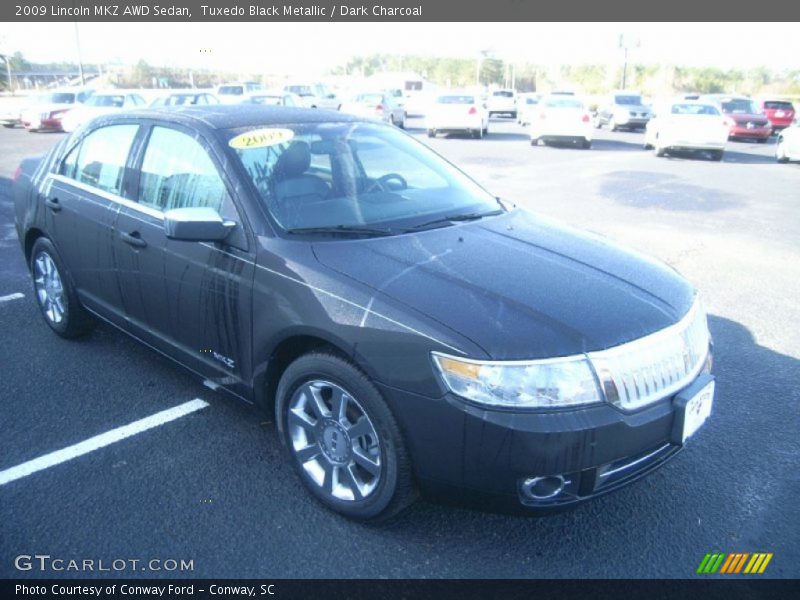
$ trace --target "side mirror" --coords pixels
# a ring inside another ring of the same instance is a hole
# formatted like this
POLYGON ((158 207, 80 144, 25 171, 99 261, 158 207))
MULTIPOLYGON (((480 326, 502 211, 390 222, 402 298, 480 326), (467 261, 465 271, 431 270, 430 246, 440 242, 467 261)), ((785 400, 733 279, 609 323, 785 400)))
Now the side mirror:
POLYGON ((204 241, 209 242, 224 241, 235 227, 236 223, 224 220, 215 209, 208 207, 187 207, 173 209, 166 212, 164 216, 164 228, 166 236, 170 239, 185 241, 204 241))

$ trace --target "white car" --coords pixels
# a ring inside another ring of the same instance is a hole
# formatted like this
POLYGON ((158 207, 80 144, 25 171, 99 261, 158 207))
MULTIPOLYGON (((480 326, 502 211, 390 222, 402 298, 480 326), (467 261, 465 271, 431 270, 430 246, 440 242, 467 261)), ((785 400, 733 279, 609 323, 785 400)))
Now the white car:
POLYGON ((536 146, 540 142, 544 143, 553 142, 571 142, 580 144, 583 148, 587 149, 591 147, 593 131, 591 118, 583 101, 574 95, 556 94, 550 94, 541 99, 531 118, 529 129, 531 146, 536 146))
POLYGON ((714 160, 718 161, 722 159, 729 132, 724 116, 715 105, 705 102, 680 99, 658 107, 646 126, 644 144, 645 149, 653 148, 656 156, 662 156, 671 151, 702 151, 709 152, 714 160))
POLYGON ((310 108, 320 108, 334 110, 339 110, 341 102, 337 96, 320 83, 310 82, 293 82, 284 86, 283 90, 294 94, 300 97, 305 107, 310 108))
POLYGON ((66 112, 61 120, 61 126, 64 132, 72 132, 83 124, 96 117, 103 115, 148 105, 141 95, 135 93, 117 92, 98 92, 89 97, 82 105, 66 112))
POLYGON ((776 158, 778 162, 784 163, 790 161, 800 161, 800 120, 795 120, 791 126, 784 129, 778 134, 776 145, 776 158))
POLYGON ((260 83, 248 81, 246 82, 237 82, 221 84, 216 89, 215 94, 221 104, 235 104, 240 103, 246 94, 263 89, 260 83))
POLYGON ((517 118, 517 111, 516 92, 512 89, 500 89, 489 92, 488 99, 488 111, 490 116, 496 114, 504 114, 513 118, 517 118))
POLYGON ((426 127, 428 137, 435 137, 437 133, 465 133, 470 134, 476 139, 480 139, 488 134, 489 113, 486 106, 478 95, 468 92, 451 92, 437 95, 427 110, 426 115, 426 127))
POLYGON ((72 89, 66 88, 62 90, 55 90, 35 97, 31 103, 20 112, 20 122, 28 131, 42 131, 47 130, 62 131, 62 120, 67 111, 87 100, 93 92, 91 89, 72 89))
POLYGON ((294 94, 280 90, 261 90, 247 93, 241 100, 241 104, 252 104, 268 106, 304 107, 304 103, 300 97, 294 94))
POLYGON ((341 104, 340 111, 362 117, 379 120, 396 126, 405 129, 406 125, 406 113, 403 107, 396 103, 392 95, 387 92, 362 92, 355 95, 341 104))
POLYGON ((517 96, 517 122, 524 126, 530 125, 533 116, 539 103, 541 98, 541 94, 533 93, 522 93, 517 96))

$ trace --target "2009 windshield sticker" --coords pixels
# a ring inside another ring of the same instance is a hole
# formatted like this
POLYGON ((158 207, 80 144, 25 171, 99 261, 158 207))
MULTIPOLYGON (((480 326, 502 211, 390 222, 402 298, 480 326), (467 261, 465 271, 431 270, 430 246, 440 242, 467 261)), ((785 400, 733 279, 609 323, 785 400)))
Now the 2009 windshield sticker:
POLYGON ((233 148, 238 149, 246 149, 266 147, 288 142, 294 137, 294 133, 291 129, 277 128, 265 128, 249 131, 239 135, 229 140, 228 145, 233 148))

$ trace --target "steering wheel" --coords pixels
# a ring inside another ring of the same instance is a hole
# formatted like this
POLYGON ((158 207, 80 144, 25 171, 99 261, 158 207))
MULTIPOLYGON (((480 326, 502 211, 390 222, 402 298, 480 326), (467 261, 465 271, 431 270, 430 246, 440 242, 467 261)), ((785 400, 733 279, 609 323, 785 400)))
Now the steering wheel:
POLYGON ((384 192, 404 190, 408 188, 408 183, 404 177, 397 173, 388 173, 376 179, 370 179, 364 193, 371 193, 377 191, 384 192), (388 184, 392 181, 397 182, 400 187, 394 188, 388 184))

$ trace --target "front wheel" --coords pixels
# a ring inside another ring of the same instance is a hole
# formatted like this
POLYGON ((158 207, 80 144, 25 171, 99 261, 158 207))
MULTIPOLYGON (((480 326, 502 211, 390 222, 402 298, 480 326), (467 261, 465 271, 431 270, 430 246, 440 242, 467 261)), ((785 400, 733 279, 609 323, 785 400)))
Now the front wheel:
POLYGON ((389 518, 402 510, 415 499, 410 461, 397 423, 376 386, 353 364, 333 354, 314 352, 298 358, 286 369, 279 383, 276 396, 276 421, 296 471, 307 488, 325 506, 345 516, 361 520, 376 520, 389 518))
POLYGON ((92 328, 93 322, 91 317, 81 305, 58 253, 49 238, 40 237, 34 244, 31 254, 30 267, 37 301, 46 323, 59 335, 66 338, 76 338, 86 333, 92 328))

